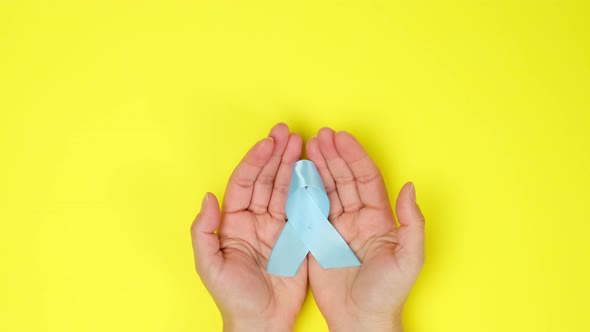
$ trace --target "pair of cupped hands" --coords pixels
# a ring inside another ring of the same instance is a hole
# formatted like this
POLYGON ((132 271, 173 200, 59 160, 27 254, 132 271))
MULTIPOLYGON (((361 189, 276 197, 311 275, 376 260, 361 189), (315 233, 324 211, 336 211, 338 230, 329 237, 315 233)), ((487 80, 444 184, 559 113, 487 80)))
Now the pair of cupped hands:
POLYGON ((269 136, 256 143, 246 154, 229 178, 221 211, 217 198, 211 193, 206 194, 200 211, 191 228, 192 239, 197 272, 219 308, 226 331, 288 331, 292 329, 307 293, 308 281, 316 302, 331 331, 402 331, 401 316, 403 305, 424 263, 424 219, 416 202, 415 190, 412 183, 407 183, 402 187, 395 205, 398 227, 380 170, 356 139, 347 132, 323 128, 306 143, 307 157, 317 166, 330 202, 329 220, 363 264, 358 267, 323 269, 310 253, 295 277, 282 277, 267 273, 266 268, 273 247, 286 222, 285 208, 294 163, 301 158, 303 139, 289 130, 287 124, 279 123, 271 129, 269 136))

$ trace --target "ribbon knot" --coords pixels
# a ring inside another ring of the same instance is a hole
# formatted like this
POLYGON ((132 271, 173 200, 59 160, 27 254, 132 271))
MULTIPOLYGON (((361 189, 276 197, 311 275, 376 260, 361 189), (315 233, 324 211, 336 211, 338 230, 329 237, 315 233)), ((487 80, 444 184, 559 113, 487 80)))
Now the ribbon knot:
POLYGON ((268 263, 267 271, 272 274, 284 276, 295 276, 308 252, 311 252, 322 268, 333 268, 355 266, 359 266, 361 263, 347 244, 337 231, 327 219, 330 208, 329 200, 319 173, 313 162, 306 160, 301 160, 295 163, 286 205, 286 214, 288 219, 273 248, 268 263))

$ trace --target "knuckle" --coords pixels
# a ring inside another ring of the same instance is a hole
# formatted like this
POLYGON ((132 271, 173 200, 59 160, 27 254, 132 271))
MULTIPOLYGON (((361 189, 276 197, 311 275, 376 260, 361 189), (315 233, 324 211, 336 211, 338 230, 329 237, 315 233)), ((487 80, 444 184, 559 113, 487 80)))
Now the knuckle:
POLYGON ((370 183, 381 179, 382 178, 380 174, 378 173, 368 173, 366 174, 358 175, 356 178, 357 181, 364 184, 366 183, 370 183))
POLYGON ((273 192, 277 192, 280 194, 287 194, 289 189, 289 184, 282 182, 277 181, 277 182, 274 183, 273 192))
POLYGON ((258 183, 266 185, 272 184, 274 182, 275 176, 272 174, 259 174, 259 175, 256 179, 256 183, 258 183))
POLYGON ((253 186, 254 182, 250 179, 249 179, 238 177, 234 178, 230 181, 239 187, 244 188, 249 188, 253 186))
POLYGON ((341 184, 348 184, 352 182, 354 182, 354 178, 352 175, 348 175, 348 174, 346 175, 335 175, 334 178, 335 182, 341 184))
POLYGON ((354 202, 352 203, 346 204, 344 207, 344 212, 355 212, 363 208, 364 207, 362 203, 358 202, 354 202))

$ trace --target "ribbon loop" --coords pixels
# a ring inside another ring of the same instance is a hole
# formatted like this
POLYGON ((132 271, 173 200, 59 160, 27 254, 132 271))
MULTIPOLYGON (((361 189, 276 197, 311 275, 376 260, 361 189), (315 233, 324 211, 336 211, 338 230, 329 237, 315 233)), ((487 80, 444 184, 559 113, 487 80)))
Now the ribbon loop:
POLYGON ((286 207, 287 221, 273 248, 268 264, 267 271, 272 274, 284 276, 295 276, 308 252, 312 253, 322 268, 333 268, 355 266, 359 266, 361 263, 337 231, 327 219, 330 207, 329 200, 319 173, 313 162, 306 160, 299 160, 294 166, 286 207))

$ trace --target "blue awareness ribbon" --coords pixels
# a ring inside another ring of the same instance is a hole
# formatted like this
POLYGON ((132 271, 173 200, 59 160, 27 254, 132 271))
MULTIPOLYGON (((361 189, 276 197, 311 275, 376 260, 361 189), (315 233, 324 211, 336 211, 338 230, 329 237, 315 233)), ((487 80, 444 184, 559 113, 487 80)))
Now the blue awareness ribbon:
POLYGON ((273 248, 268 262, 267 271, 272 274, 282 276, 295 276, 308 252, 311 252, 322 268, 335 268, 357 266, 362 264, 337 231, 328 220, 330 205, 326 191, 318 171, 314 163, 308 160, 298 160, 294 166, 286 206, 287 221, 273 248))

